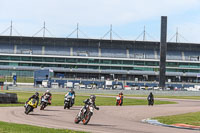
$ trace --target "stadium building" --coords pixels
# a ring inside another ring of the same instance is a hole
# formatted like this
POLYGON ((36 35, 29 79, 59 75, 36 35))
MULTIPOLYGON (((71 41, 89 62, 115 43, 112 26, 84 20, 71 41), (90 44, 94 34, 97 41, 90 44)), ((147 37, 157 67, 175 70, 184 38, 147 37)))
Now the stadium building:
MULTIPOLYGON (((49 69, 53 71, 53 77, 77 78, 86 79, 112 79, 136 81, 149 81, 153 82, 158 81, 160 54, 160 42, 146 41, 111 40, 93 39, 65 38, 29 37, 12 36, 0 36, 0 76, 11 76, 15 72, 18 76, 29 77, 34 77, 34 70, 45 69, 49 69)), ((173 82, 198 82, 198 76, 200 72, 200 62, 199 58, 200 44, 186 43, 173 43, 169 42, 167 48, 166 73, 166 81, 173 82)))

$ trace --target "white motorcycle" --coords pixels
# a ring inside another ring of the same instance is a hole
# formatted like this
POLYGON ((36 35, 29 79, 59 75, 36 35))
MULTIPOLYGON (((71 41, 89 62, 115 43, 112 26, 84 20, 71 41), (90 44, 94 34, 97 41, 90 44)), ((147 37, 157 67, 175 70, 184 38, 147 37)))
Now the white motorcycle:
POLYGON ((42 97, 40 106, 40 110, 44 110, 44 109, 49 103, 48 98, 49 100, 50 95, 44 95, 46 96, 42 97))
POLYGON ((75 118, 75 121, 74 121, 77 125, 81 120, 85 126, 86 125, 87 125, 90 120, 92 115, 93 115, 94 107, 92 106, 87 105, 86 108, 84 108, 81 112, 80 118, 78 114, 75 118))
POLYGON ((64 109, 68 108, 69 110, 70 108, 71 107, 73 106, 73 104, 72 100, 74 99, 74 95, 70 96, 72 95, 67 95, 66 97, 65 95, 64 102, 64 109))

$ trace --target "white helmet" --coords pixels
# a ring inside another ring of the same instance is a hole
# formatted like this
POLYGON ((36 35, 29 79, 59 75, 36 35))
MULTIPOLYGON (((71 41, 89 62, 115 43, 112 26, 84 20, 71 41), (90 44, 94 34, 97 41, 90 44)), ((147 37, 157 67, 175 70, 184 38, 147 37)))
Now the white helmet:
POLYGON ((49 93, 51 91, 47 90, 46 89, 46 93, 49 93))

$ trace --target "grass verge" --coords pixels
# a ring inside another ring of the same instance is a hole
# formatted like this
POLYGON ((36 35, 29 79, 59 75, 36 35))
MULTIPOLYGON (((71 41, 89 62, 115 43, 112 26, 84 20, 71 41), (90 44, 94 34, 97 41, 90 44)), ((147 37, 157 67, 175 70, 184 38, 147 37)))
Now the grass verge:
MULTIPOLYGON (((18 98, 18 102, 22 104, 0 104, 0 107, 11 106, 20 106, 24 105, 24 103, 30 96, 34 94, 34 91, 33 93, 27 92, 14 92, 12 93, 17 93, 18 98)), ((116 101, 115 97, 103 97, 97 96, 96 101, 96 105, 99 106, 115 106, 116 102, 116 101)), ((65 93, 61 93, 57 94, 53 94, 52 99, 52 106, 63 106, 64 104, 64 97, 65 93)), ((143 99, 136 99, 124 98, 124 104, 122 105, 147 105, 147 100, 143 99)), ((77 95, 75 99, 75 106, 82 106, 84 105, 83 101, 88 98, 89 98, 89 96, 85 96, 77 95)), ((166 101, 162 101, 156 100, 155 103, 156 105, 161 104, 175 104, 175 102, 166 101)), ((42 94, 41 92, 40 95, 42 94)))
POLYGON ((187 124, 191 125, 200 126, 200 112, 197 112, 193 113, 189 113, 177 115, 168 116, 156 117, 152 119, 155 119, 162 123, 170 125, 173 124, 181 123, 182 124, 187 124))
POLYGON ((69 130, 65 129, 61 129, 47 128, 35 126, 33 126, 22 124, 17 124, 4 122, 0 122, 0 133, 85 133, 87 132, 79 131, 69 130))

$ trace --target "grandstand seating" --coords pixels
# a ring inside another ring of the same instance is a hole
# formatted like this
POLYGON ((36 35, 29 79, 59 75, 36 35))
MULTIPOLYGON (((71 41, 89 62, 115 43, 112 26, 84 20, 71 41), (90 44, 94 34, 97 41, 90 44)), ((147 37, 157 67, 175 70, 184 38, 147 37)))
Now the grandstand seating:
MULTIPOLYGON (((16 45, 10 44, 2 44, 0 45, 1 49, 0 48, 0 53, 9 53, 14 54, 12 53, 21 54, 26 54, 43 55, 41 54, 50 55, 58 55, 71 56, 70 52, 73 52, 72 56, 82 56, 97 57, 101 55, 101 57, 122 58, 127 58, 127 57, 135 59, 159 59, 160 57, 160 51, 158 50, 147 48, 149 49, 135 48, 127 48, 129 49, 117 47, 115 48, 108 48, 104 47, 100 48, 101 53, 100 55, 98 46, 94 47, 95 46, 84 46, 78 45, 72 46, 74 45, 56 44, 33 44, 29 44, 23 43, 25 44, 14 44, 16 45)), ((168 50, 167 53, 167 60, 182 60, 195 61, 199 61, 200 53, 197 51, 184 51, 168 50)))
POLYGON ((185 60, 192 61, 198 61, 199 59, 200 53, 196 51, 184 51, 185 56, 185 60))
POLYGON ((101 56, 104 57, 111 57, 126 58, 127 57, 126 53, 126 49, 115 49, 117 48, 113 49, 115 48, 111 49, 102 48, 101 51, 101 56))
POLYGON ((45 52, 43 52, 47 55, 62 55, 69 56, 70 54, 70 47, 64 45, 58 44, 60 45, 56 44, 58 45, 45 45, 45 52))
POLYGON ((182 60, 183 59, 182 56, 181 51, 167 51, 167 54, 166 59, 169 60, 182 60))
POLYGON ((0 47, 0 53, 13 53, 14 47, 12 44, 1 44, 0 47))
POLYGON ((88 56, 97 57, 98 55, 98 48, 90 47, 73 47, 73 55, 76 56, 88 56))

